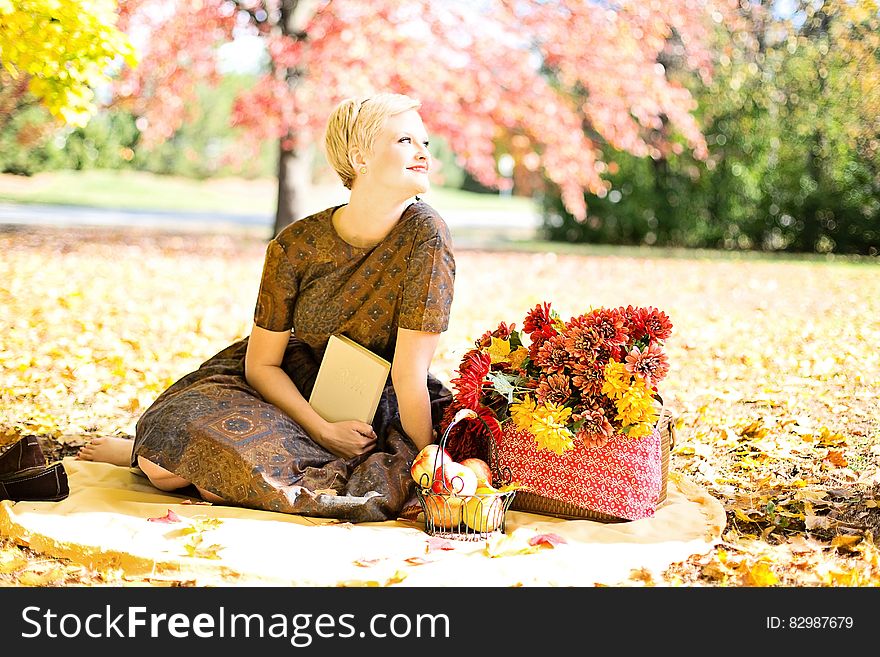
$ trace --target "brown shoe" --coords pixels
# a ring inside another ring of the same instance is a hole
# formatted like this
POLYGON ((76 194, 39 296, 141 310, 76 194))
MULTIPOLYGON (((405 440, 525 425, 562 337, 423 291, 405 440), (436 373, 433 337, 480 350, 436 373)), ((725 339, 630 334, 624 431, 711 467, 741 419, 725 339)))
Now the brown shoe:
POLYGON ((0 500, 8 499, 15 501, 60 501, 69 496, 69 488, 67 475, 62 462, 57 462, 47 466, 16 477, 10 477, 0 480, 0 500))
POLYGON ((0 480, 2 480, 36 471, 46 466, 46 460, 36 436, 27 436, 22 438, 0 455, 0 480))

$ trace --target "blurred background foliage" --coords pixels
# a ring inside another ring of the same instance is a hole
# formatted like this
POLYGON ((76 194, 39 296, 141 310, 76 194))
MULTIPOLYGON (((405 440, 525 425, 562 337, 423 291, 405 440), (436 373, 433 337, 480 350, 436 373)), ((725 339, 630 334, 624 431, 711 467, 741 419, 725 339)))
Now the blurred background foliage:
MULTIPOLYGON (((709 158, 697 162, 686 149, 657 159, 639 158, 606 146, 603 150, 613 188, 606 196, 588 198, 589 216, 582 224, 566 213, 555 190, 549 184, 541 197, 545 235, 553 240, 615 244, 639 244, 729 249, 877 255, 880 242, 880 34, 877 6, 870 3, 820 3, 802 3, 800 9, 769 24, 753 26, 751 42, 736 35, 724 41, 713 81, 709 85, 681 74, 678 78, 698 100, 696 115, 709 144, 709 158)), ((661 62, 675 75, 676 61, 661 62)))
MULTIPOLYGON (((588 217, 580 222, 564 209, 558 188, 529 165, 527 149, 519 153, 515 133, 498 141, 497 153, 513 160, 513 195, 533 197, 543 221, 542 238, 554 241, 724 249, 877 255, 880 244, 880 25, 877 2, 787 2, 788 11, 751 26, 751 34, 728 33, 720 25, 717 37, 718 60, 712 80, 706 84, 675 59, 674 46, 659 64, 691 93, 699 104, 694 112, 710 147, 708 159, 696 159, 688 147, 666 149, 656 158, 635 156, 610 146, 586 124, 584 128, 601 148, 611 189, 600 196, 587 195, 588 217)), ((173 137, 149 149, 140 146, 138 119, 123 107, 104 108, 84 127, 61 127, 40 103, 22 103, 0 127, 0 172, 27 176, 51 170, 130 169, 201 179, 223 176, 271 178, 277 171, 277 143, 262 144, 259 159, 227 157, 239 136, 229 120, 235 93, 254 83, 257 73, 228 73, 219 86, 200 89, 195 114, 173 137)), ((442 164, 443 186, 490 194, 500 193, 482 185, 460 167, 454 154, 440 138, 432 149, 442 164)), ((7 73, 0 71, 0 100, 16 86, 7 73)), ((658 130, 658 142, 675 138, 658 130)))

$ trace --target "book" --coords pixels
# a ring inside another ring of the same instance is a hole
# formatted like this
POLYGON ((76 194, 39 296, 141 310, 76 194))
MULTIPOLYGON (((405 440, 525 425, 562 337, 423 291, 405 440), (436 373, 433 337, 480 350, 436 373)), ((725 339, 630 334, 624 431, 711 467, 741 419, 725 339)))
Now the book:
POLYGON ((368 423, 372 422, 391 367, 391 363, 360 344, 343 335, 330 335, 309 400, 310 404, 321 417, 330 422, 358 420, 368 423))

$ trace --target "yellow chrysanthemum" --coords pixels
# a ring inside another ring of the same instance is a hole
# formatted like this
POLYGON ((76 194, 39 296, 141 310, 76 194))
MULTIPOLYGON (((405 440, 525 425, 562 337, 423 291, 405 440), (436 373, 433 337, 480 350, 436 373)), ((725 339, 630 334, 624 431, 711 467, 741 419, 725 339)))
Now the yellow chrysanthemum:
POLYGON ((532 418, 536 408, 536 403, 529 395, 525 395, 522 401, 510 405, 511 418, 516 426, 520 429, 525 431, 529 431, 532 423, 532 418))
POLYGON ((533 420, 530 430, 534 436, 539 449, 548 449, 559 455, 560 455, 574 447, 573 438, 574 437, 570 430, 563 424, 557 421, 552 413, 542 416, 536 415, 533 420))
POLYGON ((652 432, 654 427, 653 423, 645 422, 642 422, 635 424, 628 427, 625 436, 628 438, 634 439, 641 438, 648 435, 652 432))
POLYGON ((604 371, 605 377, 601 392, 613 399, 618 399, 630 389, 632 376, 625 368, 623 364, 616 361, 611 361, 606 366, 604 371))
POLYGON ((551 402, 536 408, 534 414, 541 419, 549 419, 560 424, 565 425, 570 418, 573 409, 551 402))
POLYGON ((510 353, 511 352, 509 340, 500 339, 492 336, 490 345, 486 351, 490 356, 492 365, 501 362, 508 362, 510 353))

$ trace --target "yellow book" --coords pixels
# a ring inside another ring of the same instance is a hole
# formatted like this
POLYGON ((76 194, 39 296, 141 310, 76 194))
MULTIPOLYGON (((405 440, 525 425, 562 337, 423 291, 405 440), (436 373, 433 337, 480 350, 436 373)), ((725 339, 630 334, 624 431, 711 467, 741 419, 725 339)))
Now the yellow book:
POLYGON ((328 422, 359 420, 368 423, 372 422, 391 367, 391 363, 363 346, 343 335, 331 335, 321 362, 315 383, 309 399, 310 405, 328 422))

